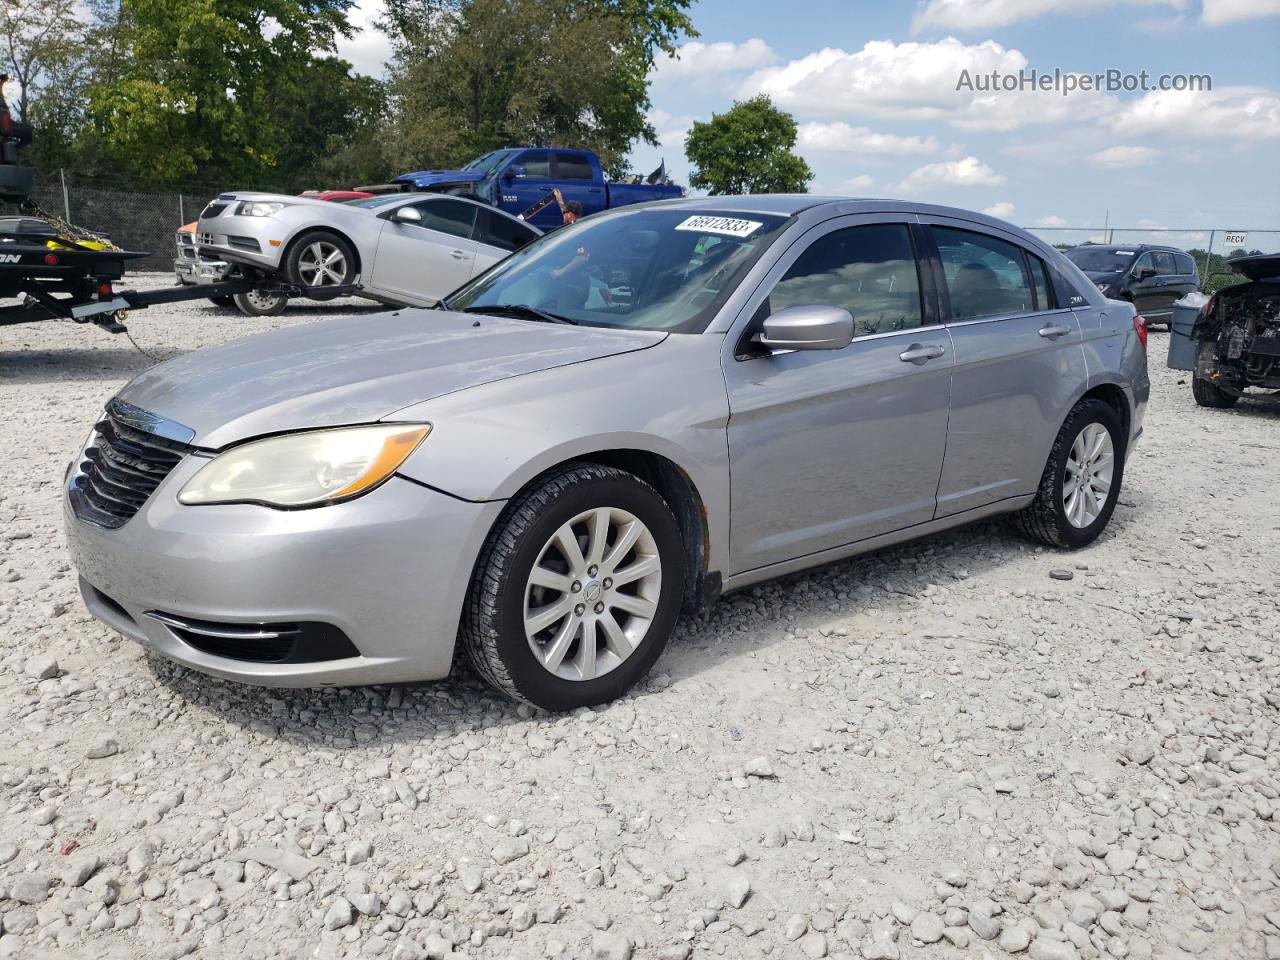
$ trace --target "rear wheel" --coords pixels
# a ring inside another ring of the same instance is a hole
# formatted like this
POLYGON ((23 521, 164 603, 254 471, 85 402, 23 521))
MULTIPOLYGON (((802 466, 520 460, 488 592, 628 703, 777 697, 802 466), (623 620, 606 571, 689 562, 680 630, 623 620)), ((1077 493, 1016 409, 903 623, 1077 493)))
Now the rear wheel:
POLYGON ((236 294, 233 298, 235 306, 244 314, 250 316, 274 316, 283 312, 287 304, 287 297, 281 295, 258 290, 254 290, 246 293, 236 294))
POLYGON ((1050 546, 1074 549, 1090 544, 1105 528, 1113 512, 1122 482, 1124 462, 1124 438, 1119 417, 1110 405, 1096 398, 1079 401, 1067 416, 1054 442, 1033 503, 1012 517, 1015 527, 1028 537, 1050 546))
POLYGON ((680 609, 684 580, 682 537, 670 507, 652 487, 622 470, 582 463, 552 474, 513 501, 495 526, 479 558, 468 596, 461 641, 478 673, 506 695, 551 710, 562 711, 613 700, 626 692, 647 673, 666 646, 680 609))

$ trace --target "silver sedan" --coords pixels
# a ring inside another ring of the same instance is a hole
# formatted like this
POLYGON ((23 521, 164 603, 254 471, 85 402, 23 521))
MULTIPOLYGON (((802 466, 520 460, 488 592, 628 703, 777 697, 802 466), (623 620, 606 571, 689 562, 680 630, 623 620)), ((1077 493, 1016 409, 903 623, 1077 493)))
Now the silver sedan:
POLYGON ((445 677, 457 647, 503 693, 558 711, 622 696, 659 659, 680 613, 710 605, 724 591, 1001 514, 1029 538, 1056 548, 1083 548, 1108 526, 1147 405, 1146 327, 1131 305, 1108 300, 1058 251, 1012 225, 961 210, 889 201, 753 196, 638 205, 592 217, 529 244, 449 297, 441 307, 291 327, 175 358, 145 371, 113 398, 66 476, 67 537, 89 611, 122 633, 193 669, 244 682, 284 686, 401 682, 445 677))
POLYGON ((196 248, 205 255, 284 277, 296 284, 313 287, 361 283, 363 297, 394 305, 431 305, 541 234, 539 230, 499 210, 466 198, 419 194, 397 194, 336 203, 306 197, 242 192, 222 194, 202 211, 196 230, 196 248))

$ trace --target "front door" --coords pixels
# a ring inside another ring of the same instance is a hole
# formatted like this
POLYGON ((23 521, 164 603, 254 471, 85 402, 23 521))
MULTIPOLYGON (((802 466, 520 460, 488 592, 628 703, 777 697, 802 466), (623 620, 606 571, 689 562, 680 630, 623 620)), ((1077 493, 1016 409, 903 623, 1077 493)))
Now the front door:
POLYGON ((413 303, 430 304, 447 295, 471 278, 478 248, 472 237, 477 211, 481 209, 476 204, 446 197, 435 197, 412 204, 422 221, 414 223, 386 220, 382 228, 368 285, 372 294, 382 294, 413 303))
POLYGON ((729 334, 723 363, 731 410, 728 431, 732 505, 729 572, 735 574, 834 548, 932 519, 945 446, 952 356, 946 329, 937 323, 931 296, 923 293, 909 226, 884 217, 843 217, 813 229, 779 261, 746 314, 753 319, 729 334), (749 340, 769 312, 811 303, 847 308, 855 319, 855 340, 843 350, 768 352, 749 340))
MULTIPOLYGON (((557 184, 552 175, 551 160, 551 151, 544 149, 529 149, 518 155, 508 167, 501 185, 501 190, 504 198, 503 208, 514 215, 519 215, 550 196, 557 184), (521 170, 520 176, 513 175, 515 170, 521 170), (512 173, 510 180, 505 178, 512 173)), ((545 231, 562 225, 562 214, 555 200, 528 218, 528 222, 545 231)))
POLYGON ((1042 258, 1006 238, 971 229, 973 224, 953 227, 940 218, 924 218, 934 222, 929 231, 938 251, 955 362, 953 375, 947 449, 938 492, 938 516, 952 515, 1036 491, 1056 433, 1087 380, 1080 325, 1073 311, 1058 306, 1053 284, 1042 258))

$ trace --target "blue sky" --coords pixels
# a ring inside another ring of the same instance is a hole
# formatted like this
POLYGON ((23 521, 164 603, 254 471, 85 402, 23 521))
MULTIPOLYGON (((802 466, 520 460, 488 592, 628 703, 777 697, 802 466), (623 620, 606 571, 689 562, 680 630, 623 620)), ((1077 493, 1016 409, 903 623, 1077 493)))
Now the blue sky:
MULTIPOLYGON (((664 158, 676 182, 687 183, 689 169, 681 148, 688 126, 757 92, 767 93, 800 123, 799 151, 815 170, 812 192, 903 197, 989 211, 1026 226, 1099 226, 1108 215, 1111 225, 1240 228, 1280 227, 1280 0, 923 0, 919 3, 817 0, 791 5, 760 0, 701 0, 690 9, 700 37, 684 45, 678 58, 658 63, 652 79, 653 123, 663 141, 659 147, 640 146, 632 155, 633 168, 646 173, 664 158), (962 72, 1031 70, 1092 74, 1113 68, 1129 73, 1211 75, 1212 91, 1177 93, 973 93, 954 89, 962 72)), ((343 52, 367 70, 378 54, 378 36, 369 31, 343 52)), ((1278 234, 1249 244, 1280 248, 1278 234)))

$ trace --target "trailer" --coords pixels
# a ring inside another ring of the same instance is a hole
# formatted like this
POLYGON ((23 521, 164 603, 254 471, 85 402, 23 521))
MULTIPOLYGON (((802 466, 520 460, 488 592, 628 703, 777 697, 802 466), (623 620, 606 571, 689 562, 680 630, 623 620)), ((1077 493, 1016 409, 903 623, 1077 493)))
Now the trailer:
POLYGON ((309 297, 323 301, 359 293, 360 285, 305 287, 258 276, 232 277, 202 286, 181 286, 140 292, 116 287, 124 279, 129 261, 146 257, 148 253, 117 249, 98 240, 74 239, 47 219, 34 216, 0 218, 0 301, 13 299, 19 302, 0 306, 0 326, 57 319, 95 325, 111 333, 125 333, 124 313, 157 305, 261 291, 288 297, 309 297))

